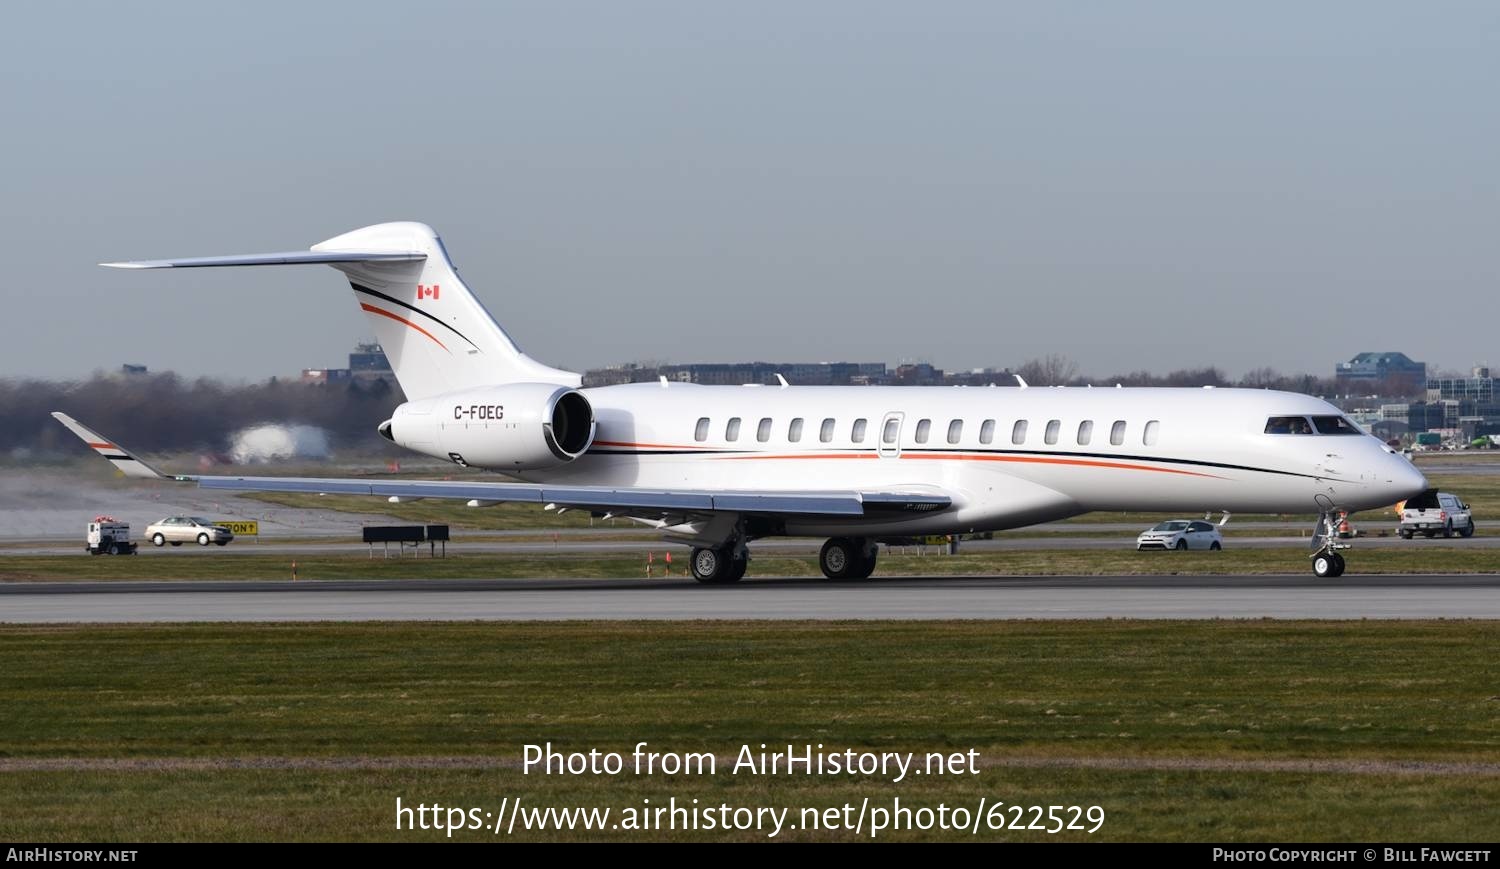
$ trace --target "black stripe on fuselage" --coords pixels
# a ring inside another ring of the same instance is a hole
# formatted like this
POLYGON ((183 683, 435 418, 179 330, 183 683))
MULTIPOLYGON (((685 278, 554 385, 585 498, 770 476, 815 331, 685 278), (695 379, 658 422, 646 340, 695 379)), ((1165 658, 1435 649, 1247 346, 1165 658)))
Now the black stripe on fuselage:
POLYGON ((425 318, 451 332, 477 349, 477 345, 455 328, 442 320, 427 312, 408 303, 367 287, 358 284, 351 281, 351 286, 354 291, 372 296, 401 307, 425 318))
MULTIPOLYGON (((1014 455, 1066 459, 1070 458, 1121 461, 1152 462, 1161 464, 1195 466, 1315 479, 1321 479, 1317 475, 1234 464, 1163 457, 1105 453, 1028 450, 981 449, 903 448, 901 453, 953 453, 985 455, 1014 455)), ((587 455, 620 455, 643 456, 670 455, 759 455, 762 451, 731 451, 683 449, 679 450, 612 450, 590 449, 587 455)), ((850 453, 876 455, 873 450, 866 448, 825 448, 804 451, 812 453, 850 453)))

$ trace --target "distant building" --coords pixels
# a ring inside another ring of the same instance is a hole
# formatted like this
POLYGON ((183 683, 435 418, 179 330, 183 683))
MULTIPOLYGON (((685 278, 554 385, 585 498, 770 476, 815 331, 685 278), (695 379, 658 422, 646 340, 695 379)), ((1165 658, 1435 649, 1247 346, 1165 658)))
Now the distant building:
POLYGON ((124 376, 143 376, 148 374, 148 369, 147 365, 126 363, 121 366, 121 374, 124 376))
POLYGON ((371 380, 375 379, 394 380, 394 375, 389 362, 381 346, 375 343, 361 343, 348 357, 348 369, 350 377, 357 380, 371 380))
POLYGON ((1362 352, 1349 361, 1336 364, 1335 376, 1340 392, 1354 393, 1368 395, 1419 396, 1426 381, 1426 364, 1412 360, 1403 353, 1392 352, 1362 352))
POLYGON ((583 384, 590 387, 636 382, 652 382, 664 376, 668 381, 709 385, 778 384, 777 374, 796 385, 866 385, 886 382, 887 370, 885 363, 797 363, 745 362, 741 363, 697 363, 644 366, 635 363, 587 371, 583 376, 583 384))
POLYGON ((1470 434, 1500 432, 1500 402, 1496 399, 1500 391, 1500 379, 1491 377, 1490 368, 1476 365, 1468 378, 1431 378, 1426 381, 1427 406, 1442 408, 1441 423, 1437 421, 1436 414, 1429 412, 1430 428, 1460 428, 1470 434))
POLYGON ((308 384, 333 384, 348 383, 352 376, 349 368, 335 368, 333 369, 303 369, 301 373, 301 382, 308 384))

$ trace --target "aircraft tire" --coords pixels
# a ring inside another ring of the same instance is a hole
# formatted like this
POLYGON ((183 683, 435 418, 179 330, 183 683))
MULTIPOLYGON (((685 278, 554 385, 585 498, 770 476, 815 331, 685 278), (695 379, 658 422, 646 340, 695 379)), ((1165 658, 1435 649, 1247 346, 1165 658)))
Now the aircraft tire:
POLYGON ((1335 578, 1342 575, 1346 566, 1343 557, 1336 553, 1324 553, 1316 556, 1313 560, 1313 572, 1320 578, 1335 578))
POLYGON ((871 545, 863 539, 853 541, 855 545, 855 550, 858 560, 854 568, 850 572, 848 578, 853 579, 867 579, 872 575, 878 560, 878 545, 871 545))
POLYGON ((853 579, 855 570, 860 561, 856 544, 848 538, 831 538, 823 545, 819 555, 819 566, 825 577, 831 580, 853 579))
POLYGON ((691 570, 695 579, 704 584, 719 584, 735 581, 729 577, 734 576, 732 562, 728 548, 714 548, 701 547, 693 549, 690 560, 691 570))

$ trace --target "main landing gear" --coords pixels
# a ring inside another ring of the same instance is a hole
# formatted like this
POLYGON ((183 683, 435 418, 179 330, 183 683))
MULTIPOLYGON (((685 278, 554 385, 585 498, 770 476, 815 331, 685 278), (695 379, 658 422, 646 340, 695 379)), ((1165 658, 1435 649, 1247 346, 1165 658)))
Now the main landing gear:
MULTIPOLYGON (((819 566, 826 578, 833 580, 856 580, 868 578, 874 571, 878 555, 878 547, 875 541, 865 538, 840 538, 827 540, 819 553, 819 566)), ((695 579, 704 584, 729 584, 737 582, 745 575, 749 559, 748 551, 742 540, 713 547, 699 547, 692 550, 689 566, 695 579)))
POLYGON ((819 565, 826 578, 831 580, 854 579, 864 579, 870 576, 875 568, 878 554, 878 544, 865 538, 833 538, 824 543, 819 556, 819 565))
POLYGON ((1338 550, 1351 548, 1351 544, 1340 542, 1338 536, 1338 527, 1347 519, 1347 512, 1323 512, 1320 516, 1312 538, 1312 565, 1314 574, 1320 578, 1336 578, 1344 573, 1346 565, 1345 560, 1338 550))

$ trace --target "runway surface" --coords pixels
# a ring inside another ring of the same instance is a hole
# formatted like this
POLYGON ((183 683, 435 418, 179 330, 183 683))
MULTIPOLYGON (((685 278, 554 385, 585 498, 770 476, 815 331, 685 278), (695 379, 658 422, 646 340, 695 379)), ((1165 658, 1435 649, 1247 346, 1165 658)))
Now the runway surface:
POLYGON ((689 580, 596 580, 562 579, 353 581, 347 582, 190 582, 20 583, 0 585, 0 622, 387 621, 722 619, 1166 619, 1251 618, 1304 619, 1404 619, 1459 618, 1500 619, 1500 575, 1348 576, 1333 580, 1288 576, 1223 576, 880 578, 851 584, 812 579, 756 579, 725 587, 703 586, 689 580))

